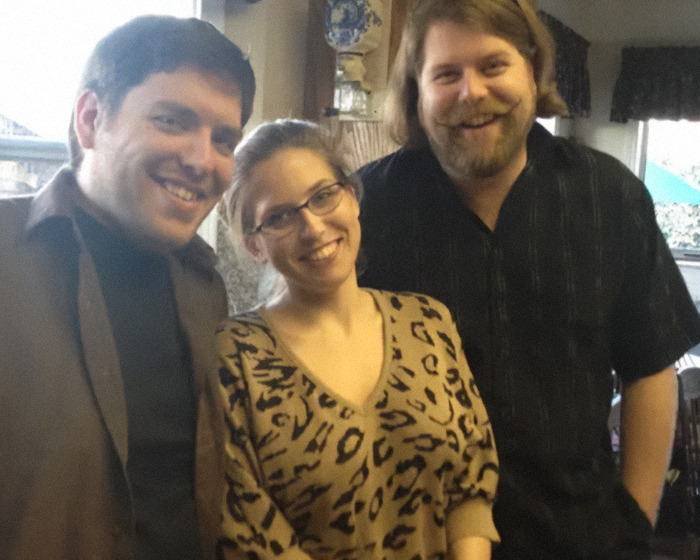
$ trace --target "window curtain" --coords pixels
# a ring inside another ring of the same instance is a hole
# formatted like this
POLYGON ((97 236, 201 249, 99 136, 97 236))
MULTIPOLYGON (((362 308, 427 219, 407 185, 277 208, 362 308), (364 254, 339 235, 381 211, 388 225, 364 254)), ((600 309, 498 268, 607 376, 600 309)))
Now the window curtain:
POLYGON ((631 47, 623 49, 621 70, 614 89, 610 121, 624 123, 631 119, 643 120, 652 119, 678 120, 683 119, 700 121, 700 47, 631 47))
POLYGON ((571 117, 589 117, 591 110, 590 78, 587 63, 588 50, 590 43, 584 38, 555 18, 545 12, 539 11, 538 15, 553 36, 556 46, 556 74, 557 90, 567 104, 571 117))

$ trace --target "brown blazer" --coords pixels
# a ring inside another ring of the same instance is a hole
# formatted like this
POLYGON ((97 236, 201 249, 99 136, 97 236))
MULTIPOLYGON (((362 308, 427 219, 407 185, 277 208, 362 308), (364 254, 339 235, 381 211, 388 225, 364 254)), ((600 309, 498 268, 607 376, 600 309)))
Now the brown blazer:
MULTIPOLYGON (((119 362, 94 264, 73 222, 75 182, 72 172, 64 168, 38 196, 0 199, 0 559, 9 560, 48 558, 54 560, 133 559, 134 514, 126 477, 127 419, 119 362)), ((222 280, 214 268, 215 256, 202 240, 197 238, 170 258, 171 272, 179 315, 190 346, 198 403, 197 451, 195 493, 206 558, 213 558, 218 529, 223 480, 221 465, 223 429, 218 407, 213 342, 216 323, 227 314, 226 297, 222 280)))

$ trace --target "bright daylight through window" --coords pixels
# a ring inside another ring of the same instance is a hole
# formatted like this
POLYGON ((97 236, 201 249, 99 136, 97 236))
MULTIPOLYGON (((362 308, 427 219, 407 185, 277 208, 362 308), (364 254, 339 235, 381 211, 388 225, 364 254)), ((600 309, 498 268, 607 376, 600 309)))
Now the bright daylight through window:
POLYGON ((658 222, 671 248, 679 252, 700 252, 700 150, 700 122, 649 120, 647 124, 647 142, 645 174, 644 179, 654 200, 658 222))
POLYGON ((110 30, 135 16, 146 13, 169 14, 181 17, 196 15, 198 0, 120 0, 116 1, 74 0, 22 0, 5 3, 0 21, 0 119, 0 195, 34 191, 43 185, 67 158, 65 145, 72 106, 83 64, 96 42, 110 30))

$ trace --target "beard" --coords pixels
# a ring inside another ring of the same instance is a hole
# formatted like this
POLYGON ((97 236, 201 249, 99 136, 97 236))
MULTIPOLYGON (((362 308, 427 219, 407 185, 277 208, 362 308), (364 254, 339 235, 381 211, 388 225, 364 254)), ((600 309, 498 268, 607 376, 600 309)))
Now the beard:
POLYGON ((427 134, 430 145, 442 167, 451 178, 458 180, 468 180, 474 178, 487 178, 495 176, 513 162, 526 144, 527 136, 535 119, 534 111, 525 118, 518 115, 519 104, 508 108, 501 106, 483 107, 476 111, 468 111, 463 108, 457 108, 438 121, 432 134, 427 134), (497 115, 500 132, 495 139, 481 141, 462 133, 462 123, 472 120, 475 114, 485 115, 492 114, 497 115))

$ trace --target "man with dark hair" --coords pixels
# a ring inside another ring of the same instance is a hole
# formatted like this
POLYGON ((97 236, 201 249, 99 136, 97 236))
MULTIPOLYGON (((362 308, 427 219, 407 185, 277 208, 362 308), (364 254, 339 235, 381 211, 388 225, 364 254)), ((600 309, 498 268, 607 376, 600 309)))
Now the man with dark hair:
POLYGON ((360 281, 367 286, 427 293, 446 303, 456 319, 464 349, 492 421, 502 470, 494 516, 502 540, 493 557, 524 560, 649 558, 651 536, 670 453, 676 417, 677 387, 673 363, 700 339, 700 322, 667 246, 655 222, 653 204, 643 184, 619 162, 609 156, 548 134, 534 119, 567 111, 554 86, 554 45, 529 0, 422 0, 409 17, 392 75, 389 116, 394 137, 404 148, 359 170, 366 192, 362 207, 363 245, 368 267, 360 281), (607 425, 615 370, 623 388, 621 476, 616 472, 607 425))
POLYGON ((130 21, 101 40, 89 59, 74 108, 70 133, 72 165, 64 167, 37 195, 0 200, 0 557, 4 559, 213 559, 224 483, 221 467, 223 433, 218 414, 213 342, 215 324, 227 314, 226 293, 211 250, 195 231, 229 186, 233 170, 233 152, 251 112, 255 86, 252 68, 239 49, 208 22, 162 16, 144 16, 130 21))

